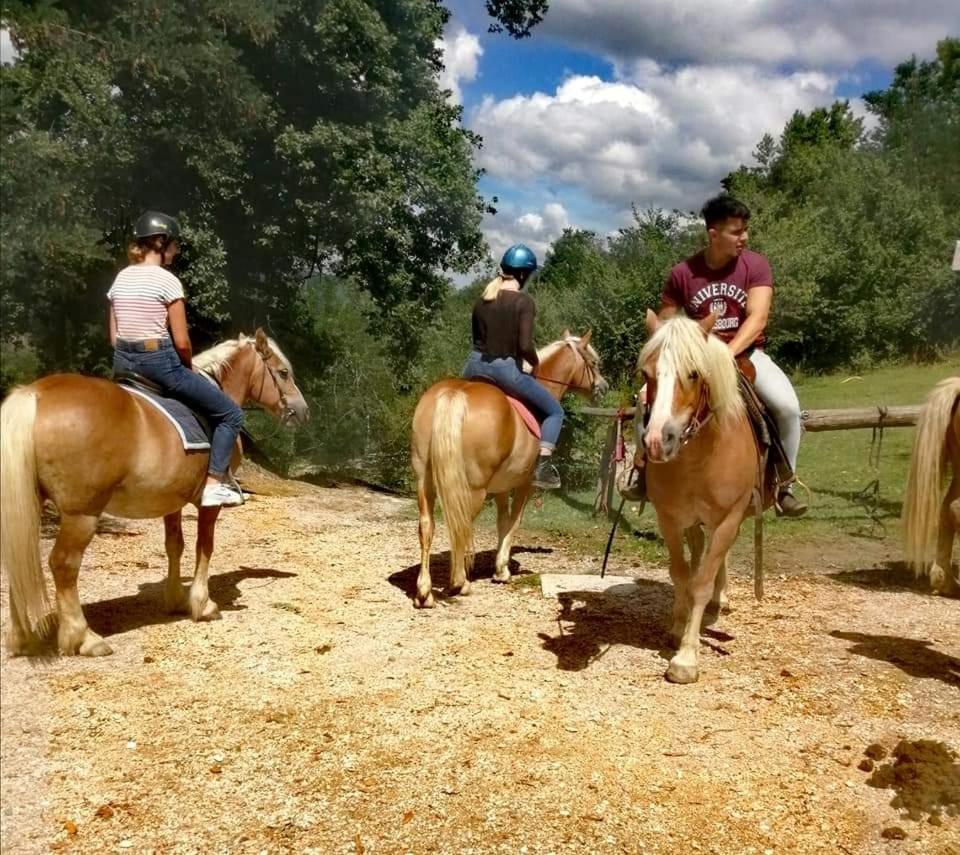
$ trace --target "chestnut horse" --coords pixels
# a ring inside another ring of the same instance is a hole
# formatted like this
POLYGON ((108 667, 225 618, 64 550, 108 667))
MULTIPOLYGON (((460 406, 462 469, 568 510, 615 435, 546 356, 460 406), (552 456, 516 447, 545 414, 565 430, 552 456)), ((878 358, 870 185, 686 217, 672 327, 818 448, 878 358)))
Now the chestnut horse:
POLYGON ((651 336, 640 354, 639 367, 646 379, 649 421, 642 438, 647 452, 647 493, 657 515, 659 528, 669 551, 671 578, 675 589, 671 636, 679 649, 669 663, 666 679, 679 683, 696 682, 699 674, 699 637, 702 619, 709 604, 718 610, 725 606, 726 556, 736 538, 742 521, 752 510, 751 501, 758 473, 759 455, 739 390, 735 361, 726 345, 710 333, 716 317, 712 314, 698 322, 679 315, 662 322, 649 310, 646 323, 651 336), (689 565, 684 553, 684 535, 691 551, 689 565), (704 527, 709 539, 705 547, 704 527))
MULTIPOLYGON (((437 494, 442 502, 451 548, 448 594, 469 594, 469 575, 473 561, 473 521, 489 493, 496 497, 499 543, 493 580, 502 583, 510 579, 509 562, 511 544, 532 488, 531 478, 538 459, 539 443, 510 404, 505 393, 491 383, 461 379, 445 379, 431 386, 420 399, 414 413, 410 454, 417 481, 421 562, 413 604, 418 608, 434 606, 430 568, 430 552, 434 530, 434 511, 437 494)), ((570 390, 589 398, 605 393, 607 385, 599 370, 599 358, 590 344, 591 332, 577 338, 565 330, 563 338, 538 352, 539 364, 533 373, 558 401, 570 390)))
POLYGON ((950 377, 939 383, 927 398, 918 421, 902 514, 905 544, 905 557, 918 575, 927 571, 934 590, 944 595, 956 595, 960 589, 960 580, 952 565, 953 542, 956 533, 960 531, 960 377, 950 377), (941 501, 942 483, 946 474, 948 460, 952 469, 952 479, 941 501))
MULTIPOLYGON (((189 611, 195 621, 219 618, 218 606, 209 598, 207 577, 219 507, 199 507, 195 574, 187 596, 180 579, 180 561, 184 546, 181 524, 181 507, 199 501, 207 471, 208 453, 184 450, 176 429, 155 407, 108 380, 68 374, 50 375, 11 393, 0 408, 2 562, 8 576, 10 620, 7 645, 12 656, 36 651, 38 639, 33 625, 44 622, 50 607, 39 554, 40 511, 43 500, 53 501, 60 513, 60 528, 49 559, 55 585, 59 651, 96 657, 113 652, 104 640, 87 626, 76 583, 83 555, 94 534, 102 512, 128 518, 164 518, 168 567, 164 602, 170 611, 189 611)), ((294 381, 291 365, 273 341, 258 328, 255 337, 229 341, 195 357, 193 366, 219 384, 236 404, 253 401, 285 423, 306 421, 309 409, 294 381)))

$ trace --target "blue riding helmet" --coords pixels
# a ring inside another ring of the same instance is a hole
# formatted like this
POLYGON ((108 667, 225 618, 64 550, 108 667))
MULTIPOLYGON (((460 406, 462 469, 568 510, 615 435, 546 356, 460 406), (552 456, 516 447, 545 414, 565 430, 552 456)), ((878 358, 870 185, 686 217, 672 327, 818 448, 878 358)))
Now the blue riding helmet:
POLYGON ((523 244, 515 244, 506 250, 501 260, 500 267, 503 272, 508 274, 519 273, 525 274, 525 278, 537 270, 538 265, 535 253, 523 244))

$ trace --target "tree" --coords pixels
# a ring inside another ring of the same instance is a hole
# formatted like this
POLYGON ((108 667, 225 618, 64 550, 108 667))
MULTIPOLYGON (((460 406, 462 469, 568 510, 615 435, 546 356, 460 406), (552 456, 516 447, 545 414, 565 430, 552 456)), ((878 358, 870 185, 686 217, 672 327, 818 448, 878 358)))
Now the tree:
POLYGON ((448 288, 440 270, 464 271, 485 255, 479 223, 485 205, 477 193, 471 154, 479 140, 460 125, 460 108, 447 103, 436 82, 442 59, 434 45, 449 14, 436 0, 106 0, 52 0, 43 3, 7 2, 1 10, 21 59, 2 70, 4 167, 2 182, 3 336, 26 332, 43 356, 43 367, 97 368, 107 362, 102 337, 105 292, 137 212, 150 206, 180 215, 189 239, 183 272, 194 325, 202 341, 266 322, 293 352, 309 355, 311 334, 302 309, 302 282, 320 273, 354 280, 371 295, 378 328, 394 343, 389 349, 401 373, 415 360, 423 321, 442 303, 448 288))

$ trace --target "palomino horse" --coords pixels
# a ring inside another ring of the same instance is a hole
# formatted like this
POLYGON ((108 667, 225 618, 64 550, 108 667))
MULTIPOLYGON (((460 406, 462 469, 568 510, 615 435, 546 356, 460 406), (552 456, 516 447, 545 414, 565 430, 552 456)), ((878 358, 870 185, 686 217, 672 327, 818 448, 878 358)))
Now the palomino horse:
POLYGON ((903 515, 906 560, 918 574, 928 571, 932 588, 942 594, 956 594, 960 589, 960 580, 952 568, 953 544, 955 533, 960 532, 960 377, 950 377, 938 384, 928 397, 919 417, 904 502, 903 515), (948 460, 952 469, 952 480, 941 502, 940 497, 948 460))
POLYGON ((698 322, 679 315, 663 322, 648 310, 647 326, 651 336, 640 355, 639 366, 646 378, 649 421, 643 436, 647 454, 647 491, 670 555, 670 574, 675 589, 671 636, 679 648, 671 660, 666 675, 671 682, 688 683, 698 680, 700 627, 707 606, 711 604, 718 610, 725 606, 726 556, 737 535, 742 520, 751 511, 751 500, 758 472, 759 455, 739 390, 735 362, 726 344, 709 334, 716 319, 712 314, 698 322), (684 534, 691 551, 689 565, 684 554, 684 534), (709 537, 705 552, 704 527, 709 537))
MULTIPOLYGON (((473 557, 473 521, 488 494, 495 495, 499 541, 494 581, 505 582, 510 579, 509 562, 511 544, 532 488, 531 477, 537 461, 539 444, 500 389, 491 383, 447 378, 431 386, 418 401, 413 420, 411 447, 412 464, 417 480, 421 561, 413 605, 418 608, 434 606, 430 568, 430 552, 434 529, 434 508, 438 493, 442 503, 451 546, 449 594, 468 594, 473 557), (513 490, 512 508, 509 491, 513 490)), ((565 330, 563 338, 538 352, 539 364, 534 374, 558 401, 569 390, 590 398, 604 393, 608 385, 599 372, 599 357, 590 345, 591 332, 577 338, 565 330)))
MULTIPOLYGON (((207 453, 186 452, 174 427, 151 405, 107 380, 61 373, 16 389, 0 407, 2 561, 9 579, 10 625, 7 646, 12 656, 34 651, 38 640, 32 625, 44 620, 49 608, 39 551, 40 503, 48 498, 60 511, 60 529, 48 561, 55 581, 59 648, 62 653, 98 656, 112 652, 106 642, 88 627, 80 604, 77 581, 83 554, 96 530, 98 519, 103 512, 127 518, 164 518, 168 567, 164 602, 170 611, 189 611, 195 621, 219 618, 218 606, 209 598, 207 577, 219 507, 199 508, 196 567, 188 597, 180 581, 180 561, 184 546, 180 511, 185 504, 199 502, 208 462, 207 453)), ((308 408, 294 381, 290 362, 259 328, 254 339, 243 337, 220 345, 194 358, 194 367, 213 378, 237 404, 253 401, 285 423, 306 421, 308 408)))

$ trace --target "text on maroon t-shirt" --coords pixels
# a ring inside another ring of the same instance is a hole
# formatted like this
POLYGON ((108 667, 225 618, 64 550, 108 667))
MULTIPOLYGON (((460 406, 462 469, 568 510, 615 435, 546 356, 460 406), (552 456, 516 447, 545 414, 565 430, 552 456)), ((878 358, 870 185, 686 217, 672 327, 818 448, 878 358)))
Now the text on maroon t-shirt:
MULTIPOLYGON (((689 317, 700 320, 713 312, 717 319, 712 332, 725 341, 733 340, 746 314, 747 292, 755 286, 772 286, 772 272, 768 261, 763 255, 745 249, 741 254, 724 268, 714 269, 707 265, 701 252, 676 265, 671 271, 661 297, 662 304, 683 309, 689 317)), ((763 347, 766 341, 765 333, 761 332, 753 344, 757 347, 763 347)))

